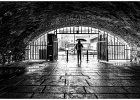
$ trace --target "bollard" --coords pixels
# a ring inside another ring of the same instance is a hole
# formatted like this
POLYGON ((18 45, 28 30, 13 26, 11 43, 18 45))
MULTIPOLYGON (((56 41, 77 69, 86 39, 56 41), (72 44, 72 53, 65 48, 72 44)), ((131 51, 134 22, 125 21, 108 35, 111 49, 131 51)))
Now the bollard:
POLYGON ((68 60, 68 49, 67 51, 67 62, 68 60))
POLYGON ((88 58, 88 49, 87 52, 87 61, 89 61, 88 58))

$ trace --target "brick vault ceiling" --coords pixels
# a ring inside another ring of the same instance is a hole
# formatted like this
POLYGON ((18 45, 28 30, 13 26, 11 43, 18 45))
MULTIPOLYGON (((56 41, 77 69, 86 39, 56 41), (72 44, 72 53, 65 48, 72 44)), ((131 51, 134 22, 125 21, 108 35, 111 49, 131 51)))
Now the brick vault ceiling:
POLYGON ((27 1, 29 2, 0 2, 0 47, 3 47, 26 46, 27 43, 35 37, 44 32, 61 27, 75 25, 84 25, 94 27, 105 30, 109 31, 121 37, 129 43, 134 44, 139 46, 140 44, 139 39, 140 41, 140 2, 31 2, 27 1), (76 17, 77 16, 81 16, 81 19, 77 22, 75 21, 76 17), (71 21, 70 18, 74 18, 71 21))

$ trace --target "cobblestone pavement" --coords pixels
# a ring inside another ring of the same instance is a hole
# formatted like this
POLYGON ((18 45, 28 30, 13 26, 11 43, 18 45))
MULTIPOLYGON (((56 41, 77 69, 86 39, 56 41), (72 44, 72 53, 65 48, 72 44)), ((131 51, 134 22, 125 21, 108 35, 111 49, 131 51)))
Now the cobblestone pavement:
POLYGON ((91 99, 110 98, 114 99, 119 98, 140 98, 140 74, 140 70, 134 70, 130 67, 128 63, 119 62, 113 63, 107 63, 99 62, 95 59, 92 58, 94 57, 89 57, 89 61, 87 62, 85 57, 79 65, 77 62, 77 60, 75 56, 70 57, 68 62, 66 62, 66 58, 65 56, 61 56, 57 62, 51 62, 33 63, 27 66, 28 71, 24 74, 19 76, 14 75, 8 79, 1 79, 0 82, 0 98, 39 98, 54 99, 58 98, 63 99, 91 99))

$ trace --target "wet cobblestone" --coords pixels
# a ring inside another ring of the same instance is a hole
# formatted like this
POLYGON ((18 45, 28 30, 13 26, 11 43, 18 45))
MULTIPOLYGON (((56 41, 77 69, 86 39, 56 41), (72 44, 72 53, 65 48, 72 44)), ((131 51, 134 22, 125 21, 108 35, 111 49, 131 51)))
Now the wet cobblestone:
POLYGON ((107 99, 112 98, 110 99, 123 98, 140 98, 139 93, 140 95, 140 75, 138 71, 139 70, 135 71, 131 69, 131 66, 127 66, 129 65, 124 63, 117 64, 113 64, 98 62, 94 59, 87 62, 83 60, 81 64, 77 64, 76 58, 71 59, 69 62, 66 62, 64 58, 62 61, 61 56, 57 62, 48 62, 38 63, 36 62, 28 65, 27 67, 27 71, 25 74, 21 75, 14 75, 7 79, 1 79, 0 82, 0 98, 28 98, 57 99, 100 99, 104 98, 107 99))

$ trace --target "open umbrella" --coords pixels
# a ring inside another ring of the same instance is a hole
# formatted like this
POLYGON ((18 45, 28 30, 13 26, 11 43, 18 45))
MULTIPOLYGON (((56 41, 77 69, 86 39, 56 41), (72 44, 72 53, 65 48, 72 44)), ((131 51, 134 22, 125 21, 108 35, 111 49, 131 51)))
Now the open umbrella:
POLYGON ((80 41, 78 40, 83 41, 87 41, 84 39, 78 39, 75 41, 80 41))

